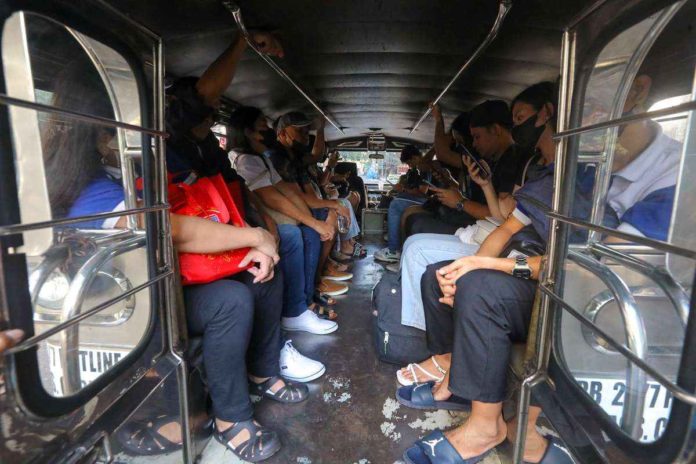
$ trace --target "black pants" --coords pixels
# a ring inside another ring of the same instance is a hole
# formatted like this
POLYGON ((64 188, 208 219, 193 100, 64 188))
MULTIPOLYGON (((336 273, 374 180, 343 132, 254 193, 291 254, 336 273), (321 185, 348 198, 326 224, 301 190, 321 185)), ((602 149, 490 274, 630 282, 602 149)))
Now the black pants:
POLYGON ((474 401, 493 403, 504 401, 506 393, 506 377, 512 343, 526 341, 537 282, 518 278, 498 271, 488 270, 477 270, 467 273, 458 280, 453 309, 437 301, 442 295, 436 277, 436 270, 452 261, 430 264, 422 277, 421 286, 426 320, 428 349, 435 354, 452 353, 449 390, 456 395, 474 401))
POLYGON ((208 284, 184 287, 186 309, 189 332, 203 336, 203 359, 215 417, 232 423, 252 419, 253 409, 249 398, 247 373, 259 377, 277 376, 279 368, 280 324, 283 296, 283 273, 276 267, 276 277, 267 283, 252 284, 253 276, 245 271, 229 279, 223 279, 208 284))

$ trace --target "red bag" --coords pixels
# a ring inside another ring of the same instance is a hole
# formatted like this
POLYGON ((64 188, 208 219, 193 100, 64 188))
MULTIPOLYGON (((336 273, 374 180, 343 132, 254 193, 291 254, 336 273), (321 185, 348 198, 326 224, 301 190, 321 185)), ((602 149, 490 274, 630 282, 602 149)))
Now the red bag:
MULTIPOLYGON (((199 178, 192 182, 188 180, 177 184, 169 184, 168 190, 172 213, 182 215, 199 217, 225 224, 230 224, 240 227, 246 227, 221 174, 211 177, 199 178)), ((251 263, 245 267, 239 267, 239 264, 249 251, 249 248, 241 248, 220 253, 214 254, 179 253, 179 262, 183 285, 188 285, 208 283, 244 271, 254 265, 251 263)))

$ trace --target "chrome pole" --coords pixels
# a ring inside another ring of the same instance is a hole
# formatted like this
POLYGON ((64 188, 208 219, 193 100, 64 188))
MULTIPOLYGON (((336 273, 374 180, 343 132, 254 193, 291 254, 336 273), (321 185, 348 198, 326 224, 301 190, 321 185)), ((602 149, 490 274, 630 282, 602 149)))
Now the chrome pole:
MULTIPOLYGON (((536 345, 537 349, 534 363, 528 375, 521 384, 518 406, 516 440, 513 446, 513 464, 520 464, 523 459, 531 394, 534 387, 544 381, 548 381, 547 371, 551 348, 552 326, 552 314, 551 299, 542 293, 540 311, 538 320, 536 345)), ((571 105, 575 71, 575 51, 576 41, 574 32, 566 30, 563 35, 561 61, 562 76, 559 94, 558 115, 558 131, 568 129, 571 114, 571 105)), ((549 235, 547 264, 540 279, 542 286, 555 288, 556 276, 562 264, 563 253, 559 249, 562 237, 559 233, 559 222, 551 216, 549 235)), ((553 211, 558 211, 569 201, 562 196, 561 184, 566 176, 568 139, 564 138, 557 142, 554 178, 554 192, 552 205, 553 211)))
MULTIPOLYGON (((476 60, 487 48, 496 37, 499 31, 504 19, 512 6, 512 0, 501 0, 499 4, 498 14, 488 34, 484 40, 479 46, 468 60, 463 64, 455 75, 441 92, 432 102, 433 105, 437 104, 453 85, 461 76, 476 60)), ((424 120, 426 119, 431 112, 431 107, 429 106, 424 113, 410 131, 409 134, 413 134, 424 120)))
POLYGON ((276 63, 267 55, 261 52, 251 37, 243 21, 240 7, 232 1, 225 0, 221 3, 231 12, 240 31, 250 47, 282 78, 297 90, 332 126, 342 134, 345 134, 343 130, 332 117, 331 117, 315 102, 313 98, 309 96, 305 90, 301 87, 276 63))

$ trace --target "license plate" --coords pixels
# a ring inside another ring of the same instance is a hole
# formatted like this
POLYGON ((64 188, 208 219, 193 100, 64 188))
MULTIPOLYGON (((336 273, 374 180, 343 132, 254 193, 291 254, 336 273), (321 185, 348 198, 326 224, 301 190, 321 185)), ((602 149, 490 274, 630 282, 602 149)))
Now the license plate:
MULTIPOLYGON (((81 388, 86 386, 115 365, 124 357, 128 354, 128 350, 119 350, 92 348, 80 348, 77 354, 80 372, 81 388)), ((61 363, 60 352, 60 347, 48 344, 49 367, 52 374, 54 387, 56 395, 62 395, 63 390, 62 387, 63 367, 61 363)))
MULTIPOLYGON (((668 390, 658 383, 649 381, 643 412, 642 437, 641 442, 651 442, 657 440, 664 431, 667 424, 672 402, 672 395, 668 390)), ((594 378, 586 378, 576 377, 577 382, 600 407, 620 426, 621 419, 626 393, 626 383, 622 380, 594 378)))

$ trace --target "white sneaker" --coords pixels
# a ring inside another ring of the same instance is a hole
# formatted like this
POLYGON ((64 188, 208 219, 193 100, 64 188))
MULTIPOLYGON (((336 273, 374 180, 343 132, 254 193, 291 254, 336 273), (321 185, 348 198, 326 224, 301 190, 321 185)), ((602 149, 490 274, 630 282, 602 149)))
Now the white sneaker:
POLYGON ((374 254, 374 259, 379 261, 388 262, 399 262, 401 253, 399 251, 391 252, 387 246, 374 254))
POLYGON ((292 340, 287 340, 280 352, 280 374, 285 378, 291 381, 300 382, 309 382, 322 376, 326 370, 325 366, 320 362, 309 358, 298 352, 292 344, 292 340))
POLYGON ((308 309, 298 317, 288 318, 283 317, 281 323, 283 329, 287 331, 302 331, 318 335, 330 334, 334 332, 338 329, 338 324, 335 322, 319 318, 314 312, 308 309))

